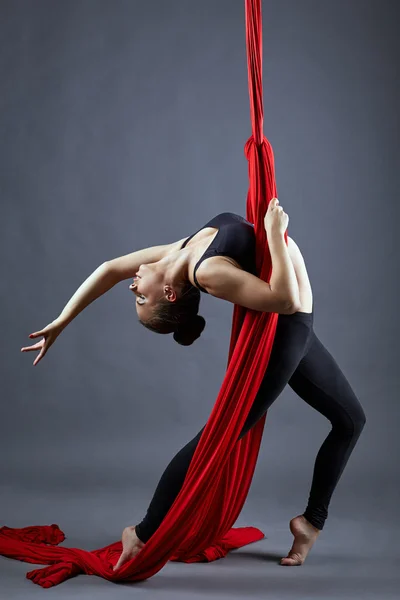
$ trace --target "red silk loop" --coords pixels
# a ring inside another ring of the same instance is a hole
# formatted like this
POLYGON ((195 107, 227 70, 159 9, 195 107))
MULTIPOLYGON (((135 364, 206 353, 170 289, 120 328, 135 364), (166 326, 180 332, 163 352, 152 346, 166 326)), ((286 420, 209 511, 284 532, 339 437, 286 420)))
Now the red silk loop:
POLYGON ((253 135, 252 134, 246 142, 244 148, 244 153, 247 160, 249 160, 249 154, 250 150, 253 146, 257 148, 259 148, 263 146, 264 145, 269 145, 272 151, 272 147, 269 142, 265 136, 264 135, 262 139, 258 144, 256 141, 253 135))
MULTIPOLYGON (((55 524, 20 529, 0 528, 0 553, 4 556, 32 563, 49 565, 29 572, 26 578, 47 589, 81 573, 100 576, 110 581, 142 581, 154 575, 169 561, 192 562, 211 561, 223 558, 231 550, 262 539, 265 534, 255 527, 233 527, 245 502, 252 481, 264 429, 266 413, 242 439, 238 439, 259 388, 269 361, 274 339, 278 317, 277 313, 258 312, 237 305, 233 307, 232 327, 226 372, 222 385, 191 462, 181 490, 158 528, 139 553, 116 571, 112 571, 122 551, 121 540, 102 548, 90 551, 56 545, 64 540, 64 534, 55 524)), ((277 196, 272 145, 263 135, 261 0, 245 0, 247 62, 252 134, 245 146, 245 154, 248 161, 249 185, 246 203, 246 218, 254 224, 256 244, 256 264, 258 276, 265 281, 270 280, 272 265, 264 225, 264 220, 270 199, 277 196)), ((155 150, 154 165, 158 158, 155 150)))

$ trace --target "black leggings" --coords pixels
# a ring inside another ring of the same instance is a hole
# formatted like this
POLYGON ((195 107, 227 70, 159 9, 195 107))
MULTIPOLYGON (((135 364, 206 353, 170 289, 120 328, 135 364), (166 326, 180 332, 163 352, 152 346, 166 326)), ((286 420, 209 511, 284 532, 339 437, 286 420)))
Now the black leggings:
MULTIPOLYGON (((328 506, 332 495, 353 449, 364 426, 366 419, 362 406, 335 360, 317 337, 313 329, 313 313, 298 312, 289 315, 279 314, 277 328, 269 362, 262 382, 240 435, 239 440, 259 420, 284 389, 287 383, 302 399, 328 419, 332 423, 332 428, 320 448, 315 461, 312 483, 307 506, 304 515, 311 524, 321 530, 328 515, 328 506)), ((159 526, 178 494, 182 486, 196 447, 204 428, 178 452, 166 468, 159 482, 144 519, 136 526, 136 533, 140 540, 147 542, 159 526)))

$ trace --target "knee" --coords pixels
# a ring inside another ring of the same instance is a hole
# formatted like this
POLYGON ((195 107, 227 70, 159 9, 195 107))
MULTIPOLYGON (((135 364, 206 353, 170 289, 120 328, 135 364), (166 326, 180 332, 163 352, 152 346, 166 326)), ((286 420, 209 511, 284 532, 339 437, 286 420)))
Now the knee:
POLYGON ((353 417, 353 421, 354 431, 357 436, 360 435, 365 425, 366 421, 366 416, 364 411, 360 405, 359 408, 355 415, 353 417))
POLYGON ((366 415, 361 405, 357 399, 357 404, 352 406, 351 410, 342 413, 340 417, 332 422, 333 428, 340 432, 343 436, 358 438, 364 428, 366 421, 366 415))

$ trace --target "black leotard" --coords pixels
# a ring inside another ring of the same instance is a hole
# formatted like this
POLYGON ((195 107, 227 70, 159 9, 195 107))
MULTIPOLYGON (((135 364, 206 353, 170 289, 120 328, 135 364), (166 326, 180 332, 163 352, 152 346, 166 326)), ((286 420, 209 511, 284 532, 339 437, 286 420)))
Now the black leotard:
POLYGON ((197 287, 203 292, 208 293, 199 283, 196 277, 196 272, 201 263, 208 257, 220 255, 232 257, 244 270, 256 275, 255 258, 255 251, 256 247, 255 238, 254 225, 241 216, 231 212, 223 212, 213 218, 184 241, 181 247, 182 249, 195 234, 207 227, 211 227, 219 229, 216 236, 198 261, 195 266, 193 277, 197 287))

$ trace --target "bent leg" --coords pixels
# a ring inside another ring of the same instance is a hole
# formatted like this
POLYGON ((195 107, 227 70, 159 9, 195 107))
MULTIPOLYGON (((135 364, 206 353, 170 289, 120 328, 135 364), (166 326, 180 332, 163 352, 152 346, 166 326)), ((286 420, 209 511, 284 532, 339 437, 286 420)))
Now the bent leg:
MULTIPOLYGON (((263 415, 282 391, 304 355, 311 339, 312 317, 301 312, 293 315, 279 315, 277 329, 269 362, 261 385, 239 437, 240 440, 263 415)), ((167 466, 156 488, 145 517, 135 528, 136 534, 145 544, 157 529, 170 508, 182 487, 196 448, 205 427, 204 426, 197 435, 180 450, 167 466)))
POLYGON ((332 425, 332 429, 321 446, 315 461, 312 483, 307 506, 303 516, 313 525, 322 531, 328 513, 328 509, 331 497, 360 435, 366 421, 364 410, 345 376, 332 356, 313 332, 312 340, 308 351, 301 361, 288 383, 293 390, 306 402, 330 421, 332 425))
POLYGON ((239 437, 240 440, 265 414, 282 392, 304 356, 307 352, 312 338, 312 313, 295 313, 290 315, 279 315, 278 323, 275 337, 269 361, 264 376, 247 417, 239 437))

